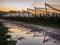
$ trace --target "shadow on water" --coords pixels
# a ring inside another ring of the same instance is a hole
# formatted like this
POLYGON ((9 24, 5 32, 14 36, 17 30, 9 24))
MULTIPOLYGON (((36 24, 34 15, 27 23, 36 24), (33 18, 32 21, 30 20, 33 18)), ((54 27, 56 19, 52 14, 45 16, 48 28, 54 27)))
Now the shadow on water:
MULTIPOLYGON (((45 40, 46 36, 48 36, 53 39, 55 40, 57 40, 53 42, 57 43, 55 42, 57 41, 58 42, 60 43, 60 34, 56 34, 51 32, 46 31, 46 30, 41 29, 39 30, 31 30, 32 33, 32 31, 35 32, 39 32, 44 35, 43 43, 44 42, 46 42, 50 40, 48 39, 45 40)), ((33 35, 39 37, 41 35, 33 35)))

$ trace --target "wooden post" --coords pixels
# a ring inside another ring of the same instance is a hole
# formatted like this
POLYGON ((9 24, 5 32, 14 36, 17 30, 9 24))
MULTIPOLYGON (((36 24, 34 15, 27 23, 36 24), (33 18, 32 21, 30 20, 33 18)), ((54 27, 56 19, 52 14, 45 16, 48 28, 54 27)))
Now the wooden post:
POLYGON ((34 5, 35 15, 36 17, 36 9, 34 5))
POLYGON ((47 16, 47 7, 45 2, 45 6, 46 14, 47 16))
POLYGON ((21 13, 19 10, 19 16, 20 18, 20 13, 21 13))
POLYGON ((27 7, 28 15, 28 17, 30 17, 29 12, 27 7))
POLYGON ((24 16, 24 10, 22 10, 23 12, 22 11, 23 14, 23 18, 24 16))

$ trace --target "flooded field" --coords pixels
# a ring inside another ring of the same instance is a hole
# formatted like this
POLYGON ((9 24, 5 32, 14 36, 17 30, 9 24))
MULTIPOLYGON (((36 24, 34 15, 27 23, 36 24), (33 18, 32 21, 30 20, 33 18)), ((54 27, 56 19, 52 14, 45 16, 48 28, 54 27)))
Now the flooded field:
MULTIPOLYGON (((4 23, 6 27, 9 27, 9 31, 11 32, 7 33, 11 35, 11 40, 16 40, 16 42, 17 40, 16 45, 60 45, 60 35, 55 34, 42 29, 38 30, 39 29, 35 29, 35 30, 30 28, 26 28, 23 26, 24 27, 20 26, 19 26, 12 24, 8 23, 4 23)), ((32 26, 32 28, 33 28, 33 27, 32 26)))
POLYGON ((0 0, 0 45, 60 45, 60 0, 0 0))

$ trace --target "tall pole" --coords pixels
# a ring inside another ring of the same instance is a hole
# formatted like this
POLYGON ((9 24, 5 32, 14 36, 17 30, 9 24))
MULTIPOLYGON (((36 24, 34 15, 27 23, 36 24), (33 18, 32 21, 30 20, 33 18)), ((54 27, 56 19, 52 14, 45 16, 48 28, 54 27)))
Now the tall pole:
POLYGON ((21 13, 19 10, 19 16, 20 18, 20 13, 21 13))
POLYGON ((29 12, 27 7, 28 15, 28 17, 30 17, 29 12))
POLYGON ((36 9, 34 5, 35 15, 36 17, 36 9))
POLYGON ((23 14, 23 18, 24 16, 24 10, 22 10, 23 12, 22 11, 23 14))
POLYGON ((47 16, 47 7, 45 2, 45 6, 46 14, 47 16))

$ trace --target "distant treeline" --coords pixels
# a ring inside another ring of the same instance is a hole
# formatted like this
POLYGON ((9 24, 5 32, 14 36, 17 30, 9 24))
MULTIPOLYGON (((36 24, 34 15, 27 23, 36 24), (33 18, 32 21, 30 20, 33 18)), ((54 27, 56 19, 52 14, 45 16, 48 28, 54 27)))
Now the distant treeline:
POLYGON ((21 16, 13 17, 15 16, 9 17, 0 17, 0 18, 4 19, 9 20, 21 21, 31 23, 41 25, 43 25, 55 27, 60 27, 60 14, 55 13, 49 14, 50 13, 46 14, 42 14, 44 15, 40 14, 38 17, 36 14, 32 16, 34 17, 19 17, 21 16))
POLYGON ((6 12, 0 11, 0 16, 1 18, 3 14, 4 15, 8 13, 6 12))

